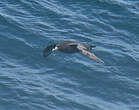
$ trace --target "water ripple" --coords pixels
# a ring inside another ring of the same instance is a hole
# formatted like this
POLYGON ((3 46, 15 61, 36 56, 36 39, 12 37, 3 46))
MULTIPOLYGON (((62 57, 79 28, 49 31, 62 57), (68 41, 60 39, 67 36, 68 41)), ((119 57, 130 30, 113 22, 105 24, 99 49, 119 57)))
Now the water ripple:
POLYGON ((5 110, 12 109, 10 110, 34 109, 49 110, 53 109, 62 110, 69 110, 74 109, 78 110, 82 109, 87 110, 108 110, 112 109, 115 110, 119 109, 132 110, 130 109, 138 110, 139 106, 139 97, 138 93, 139 79, 138 70, 139 63, 138 44, 139 40, 138 36, 139 34, 138 30, 139 14, 139 3, 137 0, 131 1, 133 0, 124 1, 126 0, 96 0, 92 1, 88 0, 84 1, 80 0, 76 1, 71 0, 67 1, 61 0, 60 1, 54 0, 42 0, 38 1, 34 0, 25 1, 27 0, 13 1, 9 0, 3 1, 0 1, 0 71, 1 69, 0 78, 1 87, 0 88, 1 92, 0 97, 0 109, 5 110), (92 52, 105 61, 104 66, 91 60, 80 53, 74 54, 66 54, 59 52, 55 52, 46 58, 41 57, 43 50, 46 46, 58 41, 62 41, 63 40, 70 40, 79 41, 84 43, 96 45, 96 48, 92 49, 92 52))

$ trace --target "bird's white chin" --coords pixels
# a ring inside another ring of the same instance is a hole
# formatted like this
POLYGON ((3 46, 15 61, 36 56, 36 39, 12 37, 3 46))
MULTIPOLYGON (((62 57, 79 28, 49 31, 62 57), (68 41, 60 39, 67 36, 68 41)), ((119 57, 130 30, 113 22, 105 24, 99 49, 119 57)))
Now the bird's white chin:
POLYGON ((56 47, 51 50, 54 51, 58 50, 58 47, 56 47))

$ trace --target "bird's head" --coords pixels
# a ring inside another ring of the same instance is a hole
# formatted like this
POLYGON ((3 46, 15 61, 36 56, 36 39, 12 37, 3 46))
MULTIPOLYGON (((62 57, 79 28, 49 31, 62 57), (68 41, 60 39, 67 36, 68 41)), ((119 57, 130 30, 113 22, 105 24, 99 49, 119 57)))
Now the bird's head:
POLYGON ((57 45, 56 47, 51 50, 54 51, 58 50, 58 49, 57 45))
POLYGON ((48 46, 44 49, 43 54, 43 56, 46 57, 52 53, 54 51, 59 49, 57 48, 56 44, 53 44, 48 46))

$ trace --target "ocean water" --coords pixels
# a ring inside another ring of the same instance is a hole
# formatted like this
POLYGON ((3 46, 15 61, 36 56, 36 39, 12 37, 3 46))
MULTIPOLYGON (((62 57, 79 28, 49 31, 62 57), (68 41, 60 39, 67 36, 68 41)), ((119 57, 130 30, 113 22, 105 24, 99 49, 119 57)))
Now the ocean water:
POLYGON ((0 110, 139 110, 139 0, 58 0, 1 0, 0 3, 0 110), (93 44, 97 47, 91 50, 106 63, 104 64, 100 64, 90 59, 79 53, 73 54, 67 54, 59 52, 53 53, 45 59, 42 55, 43 49, 47 46, 55 42, 63 41, 64 40, 72 40, 88 44, 93 44))

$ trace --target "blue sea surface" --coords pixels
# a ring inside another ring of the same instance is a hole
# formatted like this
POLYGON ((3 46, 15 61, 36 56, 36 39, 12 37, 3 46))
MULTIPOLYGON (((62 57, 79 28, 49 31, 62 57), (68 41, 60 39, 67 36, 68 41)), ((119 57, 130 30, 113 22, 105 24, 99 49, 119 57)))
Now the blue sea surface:
POLYGON ((139 110, 139 0, 1 0, 0 3, 0 110, 139 110), (101 64, 89 59, 80 53, 68 54, 56 51, 46 58, 43 57, 43 49, 54 42, 64 41, 65 40, 71 40, 88 44, 93 44, 97 46, 91 50, 97 55, 97 56, 105 62, 105 64, 101 64))

